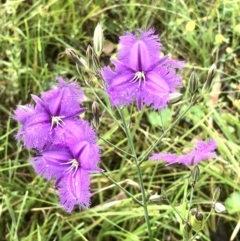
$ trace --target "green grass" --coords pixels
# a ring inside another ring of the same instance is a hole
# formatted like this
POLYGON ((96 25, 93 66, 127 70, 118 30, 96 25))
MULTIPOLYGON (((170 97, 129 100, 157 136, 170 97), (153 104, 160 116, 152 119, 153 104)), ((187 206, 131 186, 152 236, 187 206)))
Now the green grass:
MULTIPOLYGON (((127 30, 154 27, 161 38, 164 54, 171 54, 175 59, 184 60, 187 64, 182 73, 185 87, 181 90, 185 97, 180 103, 172 105, 159 116, 154 114, 153 110, 145 108, 140 112, 134 111, 131 117, 131 133, 134 138, 137 155, 141 156, 162 135, 162 128, 166 129, 187 107, 190 95, 188 87, 188 81, 192 68, 195 68, 199 77, 199 89, 203 86, 210 65, 215 62, 219 70, 213 84, 213 89, 218 88, 217 84, 221 84, 220 88, 206 95, 176 124, 155 149, 155 151, 172 151, 179 154, 192 148, 194 141, 200 139, 214 138, 218 143, 218 158, 211 161, 201 162, 200 167, 201 174, 196 186, 192 203, 203 211, 205 218, 211 208, 213 193, 216 187, 221 186, 220 202, 224 203, 233 192, 240 192, 240 124, 239 120, 240 92, 240 65, 239 60, 240 52, 240 2, 236 0, 196 1, 191 0, 185 1, 176 0, 170 1, 103 0, 90 1, 85 0, 49 1, 2 1, 0 25, 0 197, 0 240, 22 241, 84 240, 107 241, 148 240, 143 209, 112 184, 107 178, 99 174, 93 175, 91 188, 93 193, 91 208, 81 212, 76 210, 70 216, 58 205, 58 197, 53 184, 36 175, 28 161, 32 154, 13 139, 18 127, 15 121, 11 119, 12 112, 18 104, 25 104, 29 102, 31 92, 37 95, 42 91, 49 89, 54 83, 56 76, 62 75, 73 79, 79 77, 74 64, 64 53, 65 48, 71 47, 84 57, 88 45, 92 43, 93 30, 99 21, 103 25, 105 37, 105 51, 101 59, 103 65, 108 63, 110 57, 116 52, 118 37, 127 30), (186 25, 193 20, 196 25, 193 31, 187 32, 186 25), (217 42, 216 34, 222 34, 224 38, 223 42, 217 42), (211 101, 217 97, 215 104, 211 101)), ((146 160, 141 166, 144 184, 147 194, 147 198, 156 193, 160 194, 161 187, 165 187, 169 199, 177 210, 181 211, 182 200, 190 169, 176 166, 167 166, 146 160)), ((136 167, 132 159, 124 153, 108 144, 99 138, 99 144, 102 148, 101 166, 109 176, 138 198, 141 198, 136 167)), ((159 204, 148 203, 151 226, 155 240, 182 240, 179 225, 181 221, 168 203, 164 201, 159 204)), ((102 110, 101 123, 98 134, 126 152, 130 152, 127 139, 109 113, 120 121, 117 111, 111 110, 109 102, 96 81, 93 86, 101 99, 108 107, 110 113, 102 110)), ((199 233, 201 240, 210 240, 210 233, 217 233, 216 241, 223 238, 222 229, 228 241, 239 221, 240 211, 239 203, 234 202, 238 211, 212 215, 205 225, 203 231, 199 233)), ((84 118, 90 119, 90 106, 95 97, 82 79, 78 79, 88 98, 85 105, 89 107, 84 118)), ((122 113, 129 122, 130 108, 125 108, 122 113)), ((240 230, 233 240, 240 241, 240 230)))

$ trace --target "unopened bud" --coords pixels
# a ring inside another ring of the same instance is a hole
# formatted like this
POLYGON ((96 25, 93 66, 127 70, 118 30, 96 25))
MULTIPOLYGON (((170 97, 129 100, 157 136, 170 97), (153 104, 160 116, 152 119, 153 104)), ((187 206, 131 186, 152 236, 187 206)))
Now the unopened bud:
POLYGON ((89 70, 87 62, 83 58, 78 56, 74 50, 70 48, 66 48, 65 52, 67 56, 75 62, 77 66, 83 67, 85 71, 89 70))
POLYGON ((213 202, 216 202, 219 198, 221 190, 220 187, 218 187, 214 190, 213 197, 213 202))
POLYGON ((226 211, 226 207, 221 203, 220 202, 216 202, 215 204, 214 202, 214 208, 215 212, 220 213, 225 212, 226 211))
POLYGON ((166 200, 167 198, 167 193, 164 187, 161 187, 161 196, 162 200, 166 200))
POLYGON ((215 64, 213 64, 209 69, 206 81, 203 87, 203 90, 201 91, 205 92, 209 90, 211 86, 211 84, 215 75, 217 69, 215 64))
POLYGON ((149 201, 152 202, 160 202, 161 200, 161 196, 157 194, 150 196, 149 201))
POLYGON ((92 105, 93 121, 94 126, 97 128, 99 126, 100 112, 99 104, 95 101, 94 101, 92 105))
POLYGON ((79 60, 82 65, 87 72, 89 69, 89 67, 86 60, 84 58, 80 57, 79 56, 79 60))
POLYGON ((189 83, 189 89, 191 93, 192 94, 196 93, 198 88, 198 78, 195 70, 193 70, 190 76, 189 83))
POLYGON ((77 62, 75 61, 79 58, 78 57, 76 53, 73 49, 69 48, 66 48, 65 51, 66 55, 75 62, 77 62))
POLYGON ((91 69, 95 71, 98 69, 99 69, 99 63, 98 58, 95 52, 91 46, 89 45, 86 51, 86 55, 88 60, 88 67, 89 65, 91 69))
POLYGON ((180 93, 171 93, 169 99, 169 104, 173 104, 176 103, 181 100, 183 95, 180 93))
POLYGON ((98 23, 94 31, 93 44, 94 50, 97 56, 99 57, 101 55, 103 48, 103 40, 104 36, 103 35, 103 31, 101 25, 98 23))

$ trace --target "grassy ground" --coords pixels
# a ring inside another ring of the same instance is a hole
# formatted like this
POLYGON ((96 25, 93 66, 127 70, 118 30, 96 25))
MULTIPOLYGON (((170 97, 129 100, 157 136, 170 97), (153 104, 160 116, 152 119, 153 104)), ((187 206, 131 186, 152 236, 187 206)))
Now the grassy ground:
MULTIPOLYGON (((101 64, 108 64, 108 59, 116 52, 118 37, 126 30, 154 27, 161 38, 164 54, 171 54, 174 58, 186 61, 187 65, 182 73, 185 86, 182 91, 184 97, 181 102, 170 107, 161 113, 161 117, 150 109, 145 109, 132 115, 132 134, 135 139, 137 154, 139 155, 153 144, 167 127, 185 110, 189 102, 188 79, 193 66, 197 70, 200 88, 205 80, 208 68, 212 63, 216 63, 218 71, 210 94, 206 94, 165 137, 155 151, 173 151, 179 154, 191 148, 195 140, 213 138, 218 142, 218 159, 200 163, 201 176, 195 188, 193 204, 207 215, 211 207, 213 193, 217 185, 221 187, 220 202, 227 204, 228 212, 221 214, 213 214, 204 225, 203 231, 199 234, 202 240, 226 241, 232 239, 240 241, 240 231, 235 235, 240 217, 240 202, 237 195, 240 191, 240 125, 239 121, 240 97, 240 2, 236 0, 197 1, 189 0, 158 1, 114 0, 84 0, 48 1, 1 1, 0 38, 0 240, 46 241, 59 240, 63 241, 74 240, 107 240, 148 240, 144 218, 143 209, 136 204, 106 178, 101 175, 93 175, 92 182, 93 195, 91 208, 81 212, 77 210, 69 216, 59 205, 53 184, 36 175, 28 162, 31 153, 20 146, 13 138, 18 126, 10 117, 17 104, 25 104, 29 102, 31 93, 38 94, 52 86, 57 76, 62 75, 69 78, 79 77, 75 66, 64 53, 66 47, 72 47, 84 57, 87 46, 92 43, 93 30, 99 21, 103 25, 105 37, 105 48, 101 64)), ((148 196, 159 192, 163 185, 167 191, 169 200, 178 209, 183 197, 189 169, 178 165, 166 167, 164 163, 146 161, 141 166, 145 186, 148 196)), ((139 197, 140 192, 136 169, 131 159, 99 138, 99 144, 102 148, 101 166, 111 178, 120 183, 130 192, 139 197)), ((181 240, 178 217, 168 203, 162 202, 158 205, 149 203, 150 222, 155 240, 181 240)), ((118 147, 128 151, 127 140, 107 112, 103 112, 98 134, 118 147)), ((86 106, 90 106, 94 98, 89 88, 84 85, 84 80, 79 79, 87 95, 86 106)), ((109 105, 108 101, 96 82, 95 87, 100 97, 109 105)), ((125 108, 124 113, 128 119, 130 109, 125 108)), ((87 111, 85 118, 90 118, 90 111, 87 111)))

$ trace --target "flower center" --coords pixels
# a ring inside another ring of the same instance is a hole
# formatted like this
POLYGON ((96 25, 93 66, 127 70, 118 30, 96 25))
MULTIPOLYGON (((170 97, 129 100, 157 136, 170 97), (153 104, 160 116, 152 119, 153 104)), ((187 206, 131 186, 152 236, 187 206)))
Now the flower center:
POLYGON ((68 173, 72 172, 73 169, 74 171, 73 176, 74 176, 80 165, 78 161, 75 159, 73 159, 69 161, 61 164, 62 165, 70 165, 65 171, 68 173))
POLYGON ((137 72, 136 72, 134 76, 130 81, 130 82, 134 83, 138 81, 138 86, 140 87, 143 80, 144 86, 146 83, 145 72, 143 71, 139 71, 137 72))
POLYGON ((51 131, 53 127, 55 126, 59 127, 57 126, 61 126, 62 127, 64 123, 63 120, 63 118, 66 116, 52 116, 51 129, 51 131))

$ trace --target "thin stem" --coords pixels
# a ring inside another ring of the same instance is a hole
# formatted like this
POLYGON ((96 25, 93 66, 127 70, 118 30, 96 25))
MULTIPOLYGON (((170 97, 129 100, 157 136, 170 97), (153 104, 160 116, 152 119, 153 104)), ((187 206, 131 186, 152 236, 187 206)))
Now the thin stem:
POLYGON ((214 210, 212 207, 211 210, 208 214, 203 223, 203 228, 206 222, 207 222, 214 210))
POLYGON ((191 189, 190 196, 190 200, 188 206, 187 215, 186 220, 189 220, 189 216, 192 202, 194 190, 194 186, 192 184, 191 189))
POLYGON ((129 192, 119 184, 110 177, 104 172, 101 172, 101 174, 110 180, 115 185, 120 189, 129 197, 130 197, 137 203, 141 206, 143 206, 143 203, 136 198, 129 192))
POLYGON ((153 238, 151 229, 150 225, 148 212, 146 199, 145 192, 144 188, 142 175, 140 167, 138 164, 138 160, 134 146, 129 129, 125 120, 123 113, 121 109, 119 109, 119 112, 121 116, 123 122, 123 126, 125 130, 126 135, 128 139, 129 144, 133 155, 134 156, 133 158, 137 169, 139 182, 141 191, 143 204, 144 212, 145 219, 148 231, 149 241, 153 241, 153 238))
POLYGON ((139 165, 145 160, 154 149, 166 135, 175 125, 189 110, 194 104, 194 102, 191 102, 185 111, 179 116, 177 118, 164 132, 159 138, 147 151, 144 155, 139 162, 139 165))
MULTIPOLYGON (((186 218, 187 224, 189 221, 189 216, 192 202, 194 190, 194 185, 191 186, 190 200, 188 206, 187 214, 186 218)), ((184 237, 186 241, 189 241, 188 232, 186 237, 184 237)))
POLYGON ((185 222, 185 220, 184 219, 174 206, 172 204, 169 199, 166 199, 167 202, 178 215, 183 222, 185 222))
POLYGON ((129 156, 134 157, 133 155, 125 151, 120 148, 119 148, 110 142, 103 138, 104 137, 99 136, 99 138, 103 140, 105 142, 113 147, 123 153, 129 156))

